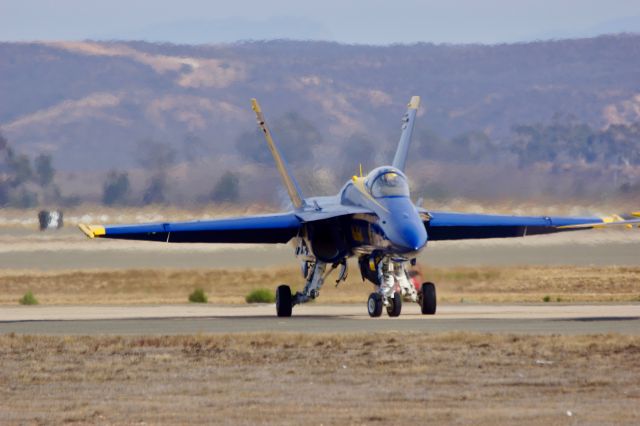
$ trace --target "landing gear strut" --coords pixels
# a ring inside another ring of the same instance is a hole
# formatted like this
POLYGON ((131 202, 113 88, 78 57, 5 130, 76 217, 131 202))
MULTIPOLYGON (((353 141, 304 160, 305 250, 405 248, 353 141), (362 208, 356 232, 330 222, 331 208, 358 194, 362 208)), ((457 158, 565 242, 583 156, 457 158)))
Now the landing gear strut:
POLYGON ((292 314, 292 309, 294 305, 306 303, 318 297, 322 286, 328 275, 333 271, 339 268, 339 275, 336 281, 336 286, 341 282, 345 280, 347 276, 347 265, 346 258, 340 261, 332 264, 330 269, 327 270, 327 263, 317 260, 307 260, 302 265, 302 273, 306 280, 304 289, 292 295, 290 287, 286 285, 279 286, 276 291, 276 309, 278 317, 290 317, 292 314))

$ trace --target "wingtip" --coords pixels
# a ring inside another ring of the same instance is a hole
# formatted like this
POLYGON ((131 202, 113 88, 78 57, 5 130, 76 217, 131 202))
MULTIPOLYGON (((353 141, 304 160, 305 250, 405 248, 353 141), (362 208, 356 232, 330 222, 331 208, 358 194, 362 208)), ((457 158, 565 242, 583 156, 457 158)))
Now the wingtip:
POLYGON ((103 226, 95 225, 90 225, 82 224, 82 223, 78 225, 78 227, 88 238, 93 239, 97 237, 102 236, 106 234, 105 228, 103 226))

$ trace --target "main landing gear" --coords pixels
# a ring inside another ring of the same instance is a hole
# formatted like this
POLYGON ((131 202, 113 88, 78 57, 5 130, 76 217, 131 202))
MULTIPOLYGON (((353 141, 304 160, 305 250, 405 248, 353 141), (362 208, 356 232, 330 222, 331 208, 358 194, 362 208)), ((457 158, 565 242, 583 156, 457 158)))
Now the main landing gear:
POLYGON ((421 291, 419 297, 419 302, 421 307, 421 311, 423 315, 434 315, 436 312, 436 293, 435 284, 428 282, 424 282, 421 287, 421 291))
POLYGON ((276 295, 275 300, 277 315, 279 317, 290 317, 292 314, 292 310, 293 306, 292 301, 292 295, 290 287, 287 285, 280 285, 276 291, 276 295))
POLYGON ((330 269, 327 271, 327 263, 315 260, 313 261, 304 261, 302 270, 306 280, 305 286, 303 290, 292 295, 289 285, 280 285, 276 290, 276 311, 278 317, 290 317, 292 314, 292 309, 294 305, 306 303, 318 297, 322 286, 328 275, 334 270, 339 269, 338 277, 336 281, 336 286, 341 282, 345 280, 347 276, 347 267, 346 258, 342 261, 332 264, 330 269))

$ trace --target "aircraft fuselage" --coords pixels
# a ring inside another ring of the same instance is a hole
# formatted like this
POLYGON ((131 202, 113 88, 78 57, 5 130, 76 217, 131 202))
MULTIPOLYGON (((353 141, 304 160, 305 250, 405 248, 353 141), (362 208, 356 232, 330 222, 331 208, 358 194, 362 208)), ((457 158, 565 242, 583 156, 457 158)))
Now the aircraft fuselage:
POLYGON ((406 178, 402 172, 392 167, 381 167, 374 170, 366 177, 355 177, 344 186, 336 197, 308 198, 307 204, 312 205, 320 212, 330 209, 337 204, 346 208, 354 208, 355 214, 348 216, 344 216, 323 222, 322 226, 311 224, 305 227, 304 238, 306 243, 311 249, 313 256, 325 262, 335 262, 349 256, 375 253, 399 259, 414 259, 427 243, 427 235, 423 220, 410 198, 406 178), (374 213, 358 213, 358 208, 374 213))

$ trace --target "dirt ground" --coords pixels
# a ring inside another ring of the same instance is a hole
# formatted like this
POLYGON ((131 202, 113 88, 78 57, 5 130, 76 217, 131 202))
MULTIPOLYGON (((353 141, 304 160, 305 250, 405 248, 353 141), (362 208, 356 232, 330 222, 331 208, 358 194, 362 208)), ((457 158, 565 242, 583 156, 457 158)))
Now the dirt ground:
POLYGON ((273 334, 152 337, 60 337, 0 335, 0 423, 157 424, 213 423, 254 424, 412 424, 432 423, 553 425, 558 424, 640 424, 640 337, 613 335, 583 336, 518 336, 457 333, 433 334, 387 334, 323 335, 273 334))
MULTIPOLYGON (((257 288, 273 289, 281 283, 290 283, 295 288, 303 281, 297 268, 291 268, 174 270, 168 269, 155 270, 53 271, 46 272, 28 271, 0 271, 0 304, 14 304, 29 290, 33 292, 41 304, 116 304, 187 303, 187 296, 196 288, 203 288, 209 297, 209 302, 227 304, 244 303, 245 295, 257 288)), ((627 302, 640 301, 640 267, 488 267, 424 268, 424 278, 437 283, 439 301, 447 303, 473 303, 556 302, 627 302)), ((327 279, 317 303, 357 303, 365 301, 373 286, 362 282, 357 271, 352 271, 347 281, 336 288, 331 276, 327 279)))

